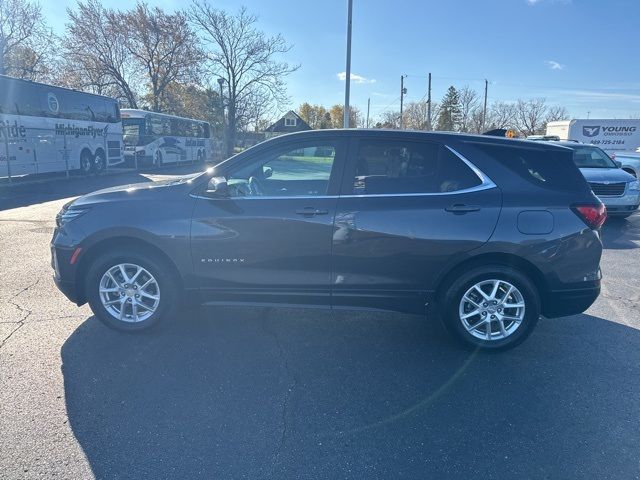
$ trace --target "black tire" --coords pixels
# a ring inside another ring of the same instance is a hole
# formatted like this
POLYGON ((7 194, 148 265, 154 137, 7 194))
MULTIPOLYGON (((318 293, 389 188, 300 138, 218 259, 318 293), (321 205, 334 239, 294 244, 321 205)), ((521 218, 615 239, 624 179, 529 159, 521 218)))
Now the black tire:
POLYGON ((520 344, 530 335, 537 323, 541 314, 540 297, 537 289, 531 280, 522 272, 513 268, 499 265, 488 265, 475 268, 463 273, 446 287, 443 301, 440 305, 439 313, 445 327, 450 334, 467 347, 489 350, 507 350, 520 344), (519 326, 509 335, 502 339, 488 340, 478 338, 472 335, 464 326, 459 312, 460 303, 463 297, 470 288, 485 280, 499 280, 508 282, 517 288, 522 295, 525 304, 524 311, 524 316, 519 326))
POLYGON ((79 170, 82 175, 88 175, 92 173, 93 169, 93 157, 90 151, 85 149, 81 152, 80 159, 80 166, 79 170))
POLYGON ((159 324, 167 317, 173 314, 179 302, 179 295, 176 286, 177 282, 165 261, 151 254, 132 249, 128 250, 123 250, 102 254, 94 260, 88 269, 85 286, 88 302, 94 314, 107 326, 116 330, 129 332, 147 330, 159 324), (128 322, 117 319, 106 309, 101 300, 99 291, 100 281, 107 271, 113 267, 123 263, 128 263, 138 265, 148 271, 155 279, 159 287, 160 299, 156 309, 149 317, 138 322, 128 322))
POLYGON ((94 157, 93 166, 94 172, 97 174, 103 174, 106 168, 106 157, 103 151, 99 149, 94 157))

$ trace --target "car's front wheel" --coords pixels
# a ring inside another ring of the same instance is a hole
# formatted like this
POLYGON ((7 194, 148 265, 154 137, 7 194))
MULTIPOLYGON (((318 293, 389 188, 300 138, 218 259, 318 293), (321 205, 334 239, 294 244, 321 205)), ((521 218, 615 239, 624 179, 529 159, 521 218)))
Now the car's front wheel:
POLYGON ((498 350, 502 350, 512 348, 524 341, 533 330, 540 316, 540 300, 536 287, 528 277, 518 270, 503 266, 482 266, 464 273, 448 286, 441 308, 441 316, 447 330, 467 346, 498 350))
POLYGON ((176 286, 169 273, 165 262, 149 254, 132 250, 106 254, 99 257, 93 262, 88 271, 86 287, 88 300, 94 314, 109 327, 123 331, 137 331, 147 329, 157 324, 171 313, 176 303, 176 286))

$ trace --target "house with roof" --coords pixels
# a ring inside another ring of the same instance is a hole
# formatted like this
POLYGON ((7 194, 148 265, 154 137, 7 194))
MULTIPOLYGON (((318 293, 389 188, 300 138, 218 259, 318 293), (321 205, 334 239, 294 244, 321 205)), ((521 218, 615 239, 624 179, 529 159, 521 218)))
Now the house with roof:
POLYGON ((265 130, 265 137, 268 139, 279 135, 301 131, 312 130, 308 123, 303 120, 297 113, 291 110, 265 130))

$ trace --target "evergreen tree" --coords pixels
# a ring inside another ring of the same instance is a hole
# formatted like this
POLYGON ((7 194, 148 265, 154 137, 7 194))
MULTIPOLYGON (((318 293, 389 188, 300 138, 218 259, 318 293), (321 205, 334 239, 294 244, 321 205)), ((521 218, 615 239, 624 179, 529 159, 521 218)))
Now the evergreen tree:
POLYGON ((436 129, 438 130, 451 131, 455 131, 459 125, 460 117, 460 100, 458 91, 452 86, 450 86, 442 101, 436 129))

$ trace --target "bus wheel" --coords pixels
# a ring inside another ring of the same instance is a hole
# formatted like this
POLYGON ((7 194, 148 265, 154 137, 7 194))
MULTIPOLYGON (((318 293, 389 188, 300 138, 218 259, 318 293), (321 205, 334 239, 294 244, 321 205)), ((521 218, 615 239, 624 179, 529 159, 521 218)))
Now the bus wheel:
POLYGON ((106 165, 106 160, 104 152, 102 150, 98 150, 94 158, 94 170, 96 174, 100 174, 104 172, 106 165))
POLYGON ((89 175, 91 173, 93 160, 91 153, 87 150, 82 150, 80 158, 80 170, 81 174, 85 175, 89 175))
POLYGON ((162 154, 160 150, 157 150, 154 157, 154 164, 157 168, 158 167, 162 166, 162 154))

